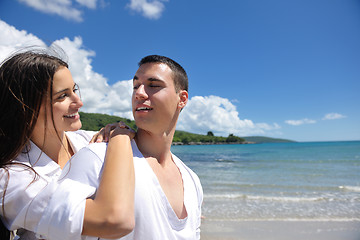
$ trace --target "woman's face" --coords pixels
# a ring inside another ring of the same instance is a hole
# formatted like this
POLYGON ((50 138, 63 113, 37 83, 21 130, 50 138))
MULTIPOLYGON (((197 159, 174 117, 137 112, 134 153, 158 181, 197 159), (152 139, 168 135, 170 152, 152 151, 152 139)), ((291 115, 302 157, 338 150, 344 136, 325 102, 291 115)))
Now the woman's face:
POLYGON ((80 117, 78 111, 83 105, 83 104, 80 98, 77 94, 78 90, 78 86, 74 82, 71 74, 67 67, 60 67, 54 75, 53 80, 53 84, 52 107, 50 104, 49 98, 46 102, 47 106, 45 111, 45 104, 42 104, 40 110, 39 117, 34 130, 34 134, 36 134, 36 129, 39 134, 40 132, 45 133, 40 128, 44 129, 45 123, 45 112, 46 110, 47 131, 53 134, 55 133, 52 121, 51 113, 51 106, 53 111, 53 117, 56 129, 60 136, 64 131, 75 131, 80 129, 82 125, 81 124, 80 117))

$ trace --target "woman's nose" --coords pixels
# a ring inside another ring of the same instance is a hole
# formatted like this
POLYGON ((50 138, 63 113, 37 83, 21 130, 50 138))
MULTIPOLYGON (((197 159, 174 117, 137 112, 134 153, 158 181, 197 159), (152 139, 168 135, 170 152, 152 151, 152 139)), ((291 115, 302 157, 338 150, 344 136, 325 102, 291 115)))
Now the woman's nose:
POLYGON ((83 105, 83 103, 79 95, 75 93, 73 95, 73 100, 72 98, 73 102, 72 102, 76 107, 81 108, 83 105))

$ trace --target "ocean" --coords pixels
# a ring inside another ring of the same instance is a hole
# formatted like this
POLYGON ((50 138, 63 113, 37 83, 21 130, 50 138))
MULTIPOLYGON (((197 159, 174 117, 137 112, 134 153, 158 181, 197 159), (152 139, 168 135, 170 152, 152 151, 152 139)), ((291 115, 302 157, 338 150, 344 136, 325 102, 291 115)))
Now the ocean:
POLYGON ((244 144, 234 145, 196 145, 172 146, 172 152, 185 162, 192 170, 198 174, 204 190, 204 200, 202 213, 205 218, 214 220, 239 221, 266 221, 270 220, 291 221, 360 221, 360 141, 351 141, 347 142, 311 142, 289 143, 244 144))

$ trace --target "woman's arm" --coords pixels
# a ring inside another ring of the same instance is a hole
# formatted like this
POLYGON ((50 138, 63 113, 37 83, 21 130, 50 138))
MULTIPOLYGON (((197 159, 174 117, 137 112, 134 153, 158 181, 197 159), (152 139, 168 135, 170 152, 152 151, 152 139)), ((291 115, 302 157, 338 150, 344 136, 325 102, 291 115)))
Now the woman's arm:
POLYGON ((123 125, 116 128, 112 133, 111 138, 109 143, 95 143, 83 148, 73 156, 65 166, 59 179, 58 185, 46 207, 37 226, 36 233, 42 235, 40 238, 55 240, 70 240, 81 239, 81 234, 105 238, 118 238, 123 236, 132 231, 134 224, 134 172, 133 159, 130 139, 134 136, 134 132, 123 125))
POLYGON ((131 232, 135 224, 134 217, 134 172, 133 157, 130 140, 134 135, 133 131, 124 125, 115 128, 112 133, 108 145, 102 174, 99 186, 96 195, 94 199, 87 199, 85 209, 84 221, 82 235, 96 236, 104 238, 119 238, 131 232))

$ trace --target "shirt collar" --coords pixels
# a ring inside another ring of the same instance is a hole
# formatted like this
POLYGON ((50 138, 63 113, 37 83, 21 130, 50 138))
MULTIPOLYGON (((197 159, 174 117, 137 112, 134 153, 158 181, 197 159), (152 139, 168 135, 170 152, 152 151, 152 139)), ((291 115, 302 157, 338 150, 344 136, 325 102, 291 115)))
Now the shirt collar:
POLYGON ((26 156, 27 154, 27 161, 39 175, 51 175, 55 172, 61 170, 60 166, 56 163, 49 157, 35 144, 31 141, 30 142, 30 146, 26 147, 25 152, 28 148, 29 152, 24 154, 26 156))

